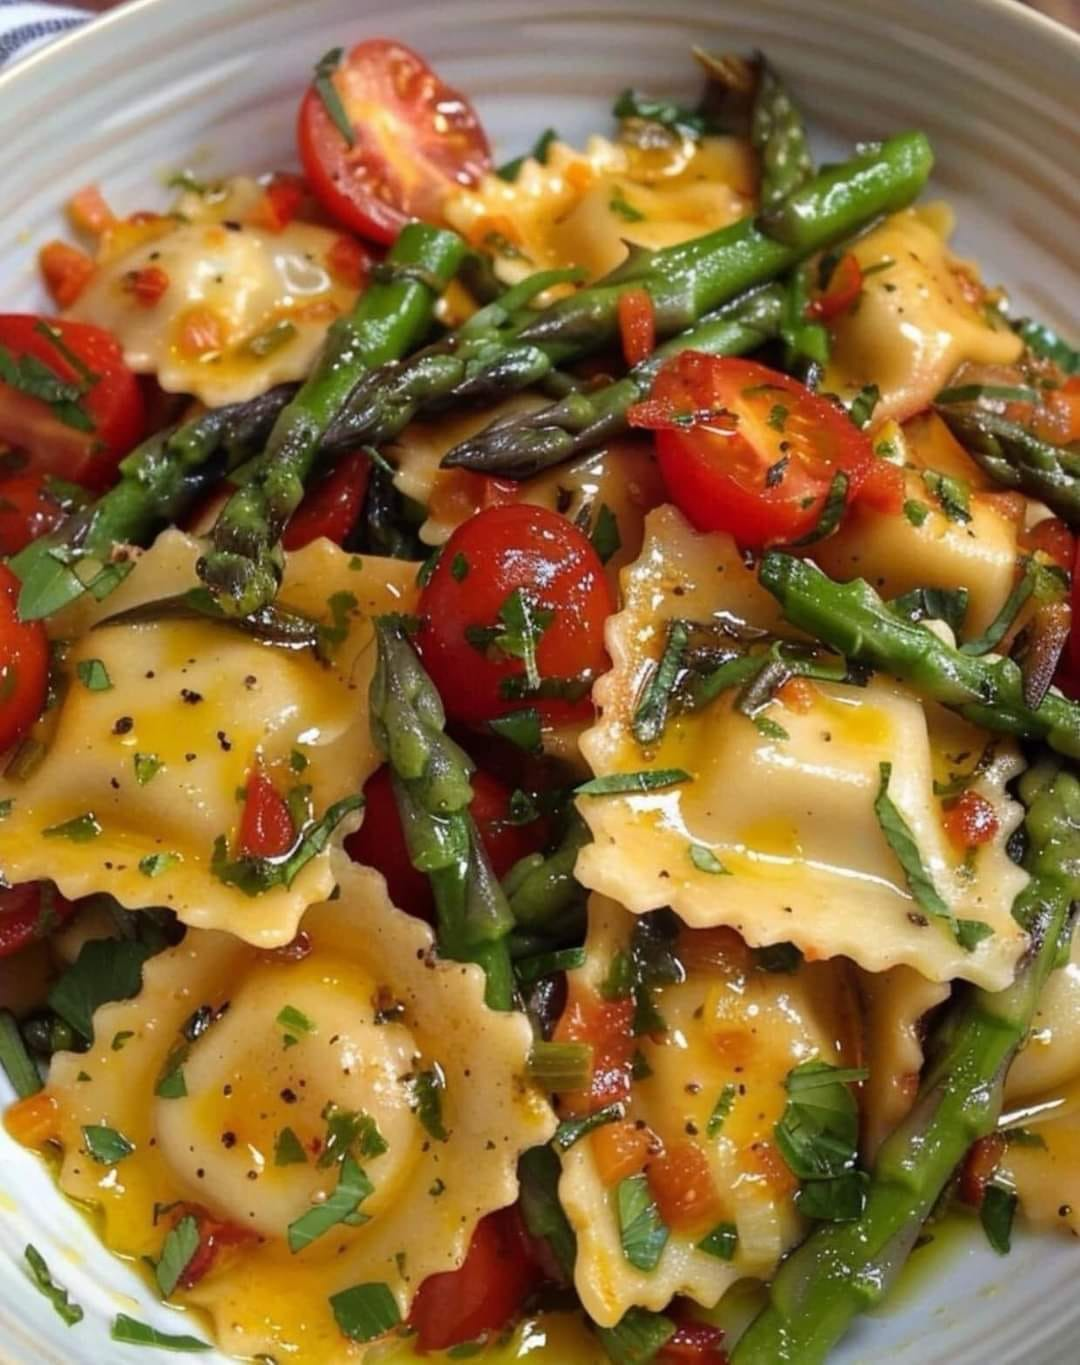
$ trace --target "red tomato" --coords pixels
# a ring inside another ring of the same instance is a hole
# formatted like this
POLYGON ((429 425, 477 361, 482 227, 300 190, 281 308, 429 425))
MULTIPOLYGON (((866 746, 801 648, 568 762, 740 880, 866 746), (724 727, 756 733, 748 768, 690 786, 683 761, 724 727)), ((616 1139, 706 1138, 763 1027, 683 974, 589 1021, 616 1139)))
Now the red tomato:
POLYGON ((660 467, 672 499, 699 531, 729 531, 742 546, 754 549, 795 540, 812 530, 819 520, 836 473, 847 474, 849 504, 865 480, 875 459, 869 439, 840 409, 791 378, 755 362, 688 351, 675 356, 656 376, 650 399, 630 410, 630 424, 654 429, 660 467))
POLYGON ((881 457, 875 456, 864 480, 859 488, 854 500, 886 515, 896 515, 902 512, 905 498, 904 472, 899 466, 881 457))
POLYGON ((655 312, 651 296, 646 289, 631 289, 620 294, 618 301, 618 317, 623 355, 628 366, 634 366, 651 354, 655 347, 655 312))
POLYGON ((319 537, 325 537, 340 546, 353 528, 360 513, 370 476, 371 460, 365 453, 358 451, 343 455, 327 473, 312 485, 286 527, 282 539, 286 551, 298 550, 319 537))
POLYGON ((440 220, 443 200, 454 187, 472 185, 491 166, 488 141, 473 109, 463 95, 446 85, 417 54, 395 40, 372 39, 355 46, 331 78, 354 134, 350 147, 314 85, 306 93, 299 111, 298 137, 302 165, 313 191, 327 211, 345 226, 377 242, 391 243, 409 218, 440 220))
POLYGON ((41 474, 25 472, 0 480, 0 556, 13 556, 33 540, 53 529, 64 517, 65 513, 59 501, 49 493, 46 480, 41 474))
POLYGON ((346 235, 339 235, 326 254, 327 268, 337 281, 346 287, 358 290, 364 286, 374 264, 373 260, 366 249, 353 237, 346 235))
POLYGON ((193 1254, 183 1269, 180 1282, 185 1289, 191 1289, 211 1270, 221 1250, 229 1246, 256 1245, 260 1240, 259 1235, 252 1230, 228 1221, 220 1221, 201 1205, 184 1203, 175 1211, 175 1222, 186 1216, 195 1217, 198 1227, 199 1241, 193 1254))
POLYGON ((724 1332, 719 1328, 703 1323, 686 1322, 679 1326, 675 1334, 661 1349, 657 1357, 658 1365, 727 1365, 728 1357, 723 1348, 724 1332))
POLYGON ((10 956, 31 943, 44 937, 73 914, 75 907, 48 882, 31 882, 0 890, 0 958, 10 956))
POLYGON ((27 355, 44 364, 64 383, 78 384, 85 381, 63 352, 73 354, 95 377, 80 402, 94 429, 86 432, 61 421, 47 402, 0 383, 0 439, 29 454, 34 468, 100 491, 113 481, 116 464, 141 438, 144 428, 144 406, 136 378, 125 364, 119 344, 109 332, 89 324, 21 314, 0 314, 0 344, 16 358, 27 355), (59 331, 59 348, 46 329, 59 331))
POLYGON ((806 305, 805 315, 810 320, 830 321, 852 308, 862 291, 863 279, 861 268, 855 256, 849 252, 842 256, 832 272, 826 289, 806 305))
MULTIPOLYGON (((360 828, 345 839, 345 848, 353 860, 380 870, 386 881, 393 904, 433 923, 434 905, 429 879, 412 866, 401 827, 388 766, 384 765, 365 784, 364 820, 360 828)), ((547 838, 547 823, 540 819, 525 825, 508 824, 511 788, 482 770, 475 771, 471 779, 474 795, 470 808, 496 876, 501 879, 519 859, 542 848, 547 838)))
POLYGON ((297 176, 278 172, 271 180, 250 214, 249 221, 254 225, 274 233, 281 233, 297 215, 303 202, 305 191, 303 181, 297 176))
POLYGON ((1019 542, 1022 548, 1032 551, 1041 551, 1055 564, 1066 572, 1071 572, 1076 552, 1074 535, 1065 522, 1055 517, 1048 517, 1039 522, 1029 530, 1020 531, 1019 542))
POLYGON ((465 1262, 459 1270, 433 1275, 422 1281, 408 1320, 417 1333, 417 1343, 421 1351, 444 1350, 502 1328, 518 1311, 528 1293, 541 1277, 515 1206, 487 1215, 476 1226, 465 1262))
POLYGON ((991 841, 999 830, 999 821, 990 802, 980 794, 972 790, 966 790, 943 812, 942 823, 948 838, 960 849, 974 848, 991 841))
POLYGON ((588 1114, 627 1097, 630 1091, 632 1058, 635 1048, 633 1024, 635 1006, 632 999, 605 1001, 588 988, 571 983, 566 1007, 555 1029, 554 1041, 584 1043, 593 1048, 591 1079, 588 1088, 578 1092, 560 1094, 561 1109, 572 1115, 588 1114))
POLYGON ((45 284, 58 307, 67 308, 73 305, 96 271, 96 266, 92 258, 85 252, 63 241, 54 240, 42 247, 39 253, 39 264, 45 284))
POLYGON ((49 643, 43 624, 39 621, 21 622, 17 615, 17 602, 20 586, 18 578, 4 565, 0 565, 0 754, 22 739, 40 715, 45 702, 49 664, 49 643))
POLYGON ((246 793, 238 837, 238 848, 241 855, 256 858, 271 858, 283 856, 292 846, 297 834, 287 805, 263 770, 257 766, 250 772, 246 785, 246 793))
POLYGON ((525 660, 494 646, 473 645, 465 634, 471 628, 499 627, 513 593, 520 589, 533 613, 551 613, 534 649, 540 680, 573 680, 603 672, 607 666, 603 637, 605 620, 616 608, 600 559, 586 536, 566 519, 545 508, 524 504, 490 507, 467 520, 452 534, 420 599, 421 628, 417 636, 418 649, 451 718, 473 725, 523 707, 534 706, 550 721, 589 714, 588 695, 572 702, 563 698, 507 697, 508 688, 525 682, 525 660))

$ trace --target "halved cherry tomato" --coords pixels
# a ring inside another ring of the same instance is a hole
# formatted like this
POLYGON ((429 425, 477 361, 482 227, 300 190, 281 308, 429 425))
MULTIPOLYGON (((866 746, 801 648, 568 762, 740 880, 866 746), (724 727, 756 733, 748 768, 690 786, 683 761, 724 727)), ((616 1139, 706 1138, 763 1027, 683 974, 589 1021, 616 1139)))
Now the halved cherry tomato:
POLYGON ((280 857, 289 851, 297 835, 288 807, 268 776, 260 767, 255 767, 248 776, 238 838, 238 849, 241 855, 256 858, 280 857))
POLYGON ((18 619, 16 606, 21 583, 6 565, 0 565, 0 753, 22 739, 40 715, 45 702, 49 664, 49 643, 43 624, 39 621, 23 622, 18 619))
POLYGON ((331 78, 353 132, 351 146, 329 113, 322 97, 314 86, 306 93, 299 111, 298 134, 301 159, 307 179, 324 208, 341 223, 373 241, 391 243, 410 217, 440 221, 442 201, 455 187, 473 185, 491 165, 488 140, 471 105, 463 95, 446 85, 417 54, 397 41, 373 38, 354 47, 331 78))
POLYGON ((33 540, 53 529, 63 518, 65 514, 59 500, 50 493, 46 478, 39 473, 23 472, 0 480, 0 556, 10 556, 17 553, 33 540))
MULTIPOLYGON (((429 879, 413 867, 401 828, 388 765, 381 767, 364 785, 364 818, 361 827, 345 839, 345 848, 353 860, 378 869, 386 880, 390 898, 396 906, 430 922, 434 920, 434 904, 429 879)), ((473 798, 470 809, 496 875, 500 880, 519 859, 542 848, 547 840, 547 823, 542 818, 523 825, 509 824, 511 788, 479 768, 472 776, 473 798)))
POLYGON ((74 906, 48 882, 31 882, 0 890, 0 958, 11 956, 29 944, 46 936, 74 914, 74 906))
POLYGON ((699 531, 729 531, 742 546, 754 549, 798 539, 817 525, 837 473, 846 474, 848 504, 870 473, 874 457, 869 439, 840 409, 791 378, 755 362, 688 351, 675 356, 656 376, 650 399, 630 410, 630 424, 654 429, 661 470, 673 501, 699 531))
POLYGON ((299 549, 320 537, 325 537, 340 546, 353 528, 360 513, 370 476, 371 460, 365 453, 359 451, 346 454, 307 491, 301 504, 288 523, 281 540, 287 551, 299 549))
POLYGON ((627 1097, 630 1088, 632 1059, 635 1046, 633 1029, 634 1003, 631 999, 609 1001, 603 1000, 588 988, 571 983, 566 1007, 554 1031, 555 1041, 584 1043, 592 1047, 592 1070, 589 1087, 577 1092, 563 1092, 560 1097, 561 1106, 568 1114, 588 1114, 627 1097))
POLYGON ((52 371, 62 383, 87 386, 78 403, 94 429, 86 431, 62 421, 52 406, 7 384, 0 384, 0 438, 29 454, 33 468, 94 489, 105 489, 113 480, 116 464, 141 438, 144 428, 144 403, 136 378, 124 362, 119 342, 105 329, 84 323, 24 314, 0 314, 0 344, 16 359, 28 355, 52 371), (85 378, 63 352, 67 351, 83 364, 93 379, 85 378), (58 342, 49 332, 58 333, 58 342))
POLYGON ((417 1333, 417 1344, 422 1352, 447 1349, 503 1327, 517 1312, 528 1294, 542 1278, 516 1206, 489 1214, 476 1225, 465 1262, 458 1270, 430 1276, 421 1283, 408 1320, 417 1333))
POLYGON ((724 1333, 721 1329, 705 1323, 685 1322, 678 1327, 676 1332, 661 1349, 657 1357, 658 1365, 728 1365, 728 1357, 723 1347, 724 1333))
POLYGON ((862 291, 863 279, 860 265, 853 253, 848 252, 843 255, 833 270, 826 287, 822 292, 808 302, 804 315, 811 320, 828 321, 837 317, 852 307, 862 291))
POLYGON ((646 289, 631 289, 620 294, 618 301, 618 319, 623 355, 627 365, 632 367, 650 355, 655 348, 655 312, 651 296, 646 289))
POLYGON ((603 634, 605 620, 616 606, 597 551, 579 529, 553 511, 524 503, 488 508, 461 524, 449 539, 418 604, 422 623, 416 642, 450 717, 472 725, 532 705, 551 721, 590 714, 588 694, 572 701, 562 697, 520 695, 526 680, 524 659, 477 635, 474 629, 503 628, 514 615, 509 599, 519 590, 538 626, 532 631, 538 675, 551 686, 586 681, 607 668, 603 634))

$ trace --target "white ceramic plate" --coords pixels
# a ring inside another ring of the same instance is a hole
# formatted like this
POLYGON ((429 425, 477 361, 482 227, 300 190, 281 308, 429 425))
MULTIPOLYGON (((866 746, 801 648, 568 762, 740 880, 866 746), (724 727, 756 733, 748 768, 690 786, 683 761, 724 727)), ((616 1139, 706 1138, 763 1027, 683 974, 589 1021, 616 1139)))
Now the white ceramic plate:
MULTIPOLYGON (((161 174, 190 164, 203 173, 277 168, 292 162, 295 105, 315 60, 330 47, 377 35, 397 36, 425 53, 449 80, 474 96, 500 157, 519 153, 549 124, 571 139, 606 125, 612 96, 627 85, 690 95, 696 83, 688 46, 767 50, 815 121, 822 153, 916 125, 930 133, 939 160, 935 184, 959 210, 959 244, 978 258, 988 278, 1005 281, 1018 304, 1075 333, 1080 254, 1076 127, 1080 40, 1009 0, 686 0, 394 0, 137 0, 93 27, 62 40, 0 78, 0 308, 43 307, 34 264, 36 245, 63 231, 60 205, 77 188, 94 181, 124 210, 162 199, 161 174)), ((87 1221, 60 1199, 42 1166, 0 1133, 0 1361, 16 1365, 118 1365, 141 1356, 108 1338, 108 1323, 122 1310, 174 1333, 199 1327, 153 1301, 137 1276, 101 1249, 87 1221), (31 1239, 87 1312, 83 1324, 67 1330, 26 1278, 21 1251, 31 1239)), ((1078 1359, 1080 1246, 1050 1237, 1020 1239, 1007 1261, 973 1245, 941 1260, 888 1312, 861 1324, 835 1357, 839 1365, 885 1361, 898 1365, 1065 1364, 1078 1359)))

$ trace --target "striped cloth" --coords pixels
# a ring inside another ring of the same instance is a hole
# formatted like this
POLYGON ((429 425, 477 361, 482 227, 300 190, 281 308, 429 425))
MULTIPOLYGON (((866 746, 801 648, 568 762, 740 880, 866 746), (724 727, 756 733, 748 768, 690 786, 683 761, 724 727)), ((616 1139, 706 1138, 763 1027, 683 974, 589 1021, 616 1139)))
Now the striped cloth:
POLYGON ((85 11, 69 6, 36 3, 31 0, 0 0, 0 66, 8 65, 44 44, 82 24, 90 17, 85 11))

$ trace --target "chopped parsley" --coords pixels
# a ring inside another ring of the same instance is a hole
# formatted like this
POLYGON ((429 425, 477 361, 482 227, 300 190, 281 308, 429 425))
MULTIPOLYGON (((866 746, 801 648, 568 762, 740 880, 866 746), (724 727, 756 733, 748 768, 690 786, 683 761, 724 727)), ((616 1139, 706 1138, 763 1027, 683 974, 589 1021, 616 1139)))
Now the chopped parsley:
POLYGON ((319 61, 314 68, 313 87, 320 99, 331 121, 338 130, 349 147, 353 147, 355 139, 352 124, 333 81, 333 76, 341 62, 343 51, 340 47, 329 50, 319 61))
POLYGON ((616 1190, 616 1201, 622 1249, 625 1259, 637 1269, 647 1272, 655 1270, 669 1237, 669 1229, 662 1219, 650 1190, 647 1177, 642 1174, 623 1178, 616 1190))
POLYGON ((34 1285, 51 1303, 57 1314, 68 1327, 73 1326, 82 1321, 84 1314, 82 1307, 70 1300, 68 1291, 53 1280, 47 1264, 42 1256, 31 1243, 25 1247, 24 1253, 34 1285))
POLYGON ((81 683, 91 692, 95 692, 111 690, 113 684, 104 663, 98 657, 86 660, 80 660, 76 665, 76 673, 81 683))
POLYGON ((115 1165, 130 1155, 135 1149, 135 1144, 117 1130, 103 1124, 83 1125, 82 1136, 87 1154, 96 1162, 103 1165, 115 1165))

